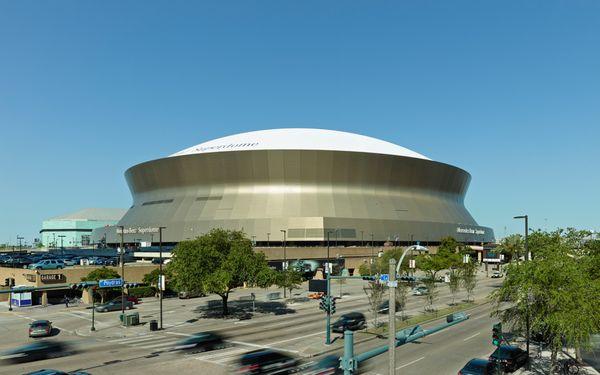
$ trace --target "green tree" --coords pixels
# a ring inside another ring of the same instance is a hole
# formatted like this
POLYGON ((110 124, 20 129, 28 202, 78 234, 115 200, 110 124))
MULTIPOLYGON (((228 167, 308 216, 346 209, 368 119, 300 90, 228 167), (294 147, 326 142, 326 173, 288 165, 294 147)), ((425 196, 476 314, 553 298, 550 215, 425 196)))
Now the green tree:
POLYGON ((383 299, 383 295, 385 291, 384 286, 377 281, 370 281, 362 287, 368 299, 369 303, 369 311, 373 314, 374 322, 374 327, 379 327, 378 319, 379 309, 383 299))
POLYGON ((153 291, 154 289, 155 296, 159 294, 158 287, 158 281, 160 273, 160 270, 157 268, 144 275, 142 282, 152 287, 153 291))
POLYGON ((396 311, 401 313, 401 319, 404 320, 405 318, 404 309, 405 311, 408 295, 409 287, 407 283, 401 282, 399 282, 397 287, 396 290, 396 311))
POLYGON ((460 280, 463 287, 467 293, 467 302, 471 300, 471 297, 475 288, 477 284, 477 265, 471 262, 463 265, 461 271, 460 276, 460 280))
POLYGON ((460 288, 461 273, 459 269, 453 267, 453 268, 450 269, 448 286, 452 296, 452 304, 450 305, 454 305, 455 303, 456 294, 457 294, 460 288))
POLYGON ((502 239, 499 246, 497 246, 494 250, 510 257, 510 264, 514 259, 518 259, 519 255, 524 254, 524 242, 521 235, 517 234, 513 234, 502 239))
POLYGON ((600 311, 597 304, 600 299, 600 282, 592 277, 589 266, 590 255, 581 250, 585 243, 578 244, 573 241, 573 232, 558 230, 550 233, 539 231, 534 232, 529 246, 534 256, 531 261, 524 262, 518 266, 509 265, 507 275, 501 288, 491 294, 495 305, 495 314, 504 321, 512 325, 512 330, 524 333, 528 317, 533 331, 544 331, 551 351, 552 368, 556 362, 557 354, 565 344, 576 349, 579 358, 580 349, 590 347, 590 336, 600 330, 600 311))
POLYGON ((178 290, 197 291, 218 294, 222 299, 222 306, 223 316, 228 315, 228 298, 231 291, 247 283, 261 287, 269 287, 273 282, 272 271, 269 270, 264 254, 254 252, 252 242, 244 236, 243 232, 218 229, 213 229, 209 233, 192 240, 180 242, 173 251, 172 261, 167 265, 172 281, 178 290))
MULTIPOLYGON (((81 281, 97 281, 105 279, 113 279, 121 277, 117 271, 104 267, 93 270, 86 276, 81 278, 81 281)), ((108 295, 108 288, 98 288, 97 291, 101 298, 101 303, 104 303, 107 295, 108 295)))
POLYGON ((276 273, 275 283, 278 287, 286 289, 289 291, 290 298, 292 297, 292 293, 293 289, 299 289, 303 281, 302 274, 298 271, 294 269, 287 269, 276 273))

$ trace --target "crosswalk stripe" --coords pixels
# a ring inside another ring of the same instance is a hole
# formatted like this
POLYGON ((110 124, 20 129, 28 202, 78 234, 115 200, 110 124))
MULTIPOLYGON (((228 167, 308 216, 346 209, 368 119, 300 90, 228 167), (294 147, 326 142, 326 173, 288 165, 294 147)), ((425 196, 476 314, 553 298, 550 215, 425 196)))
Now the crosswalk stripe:
POLYGON ((156 339, 157 337, 153 335, 148 336, 132 337, 110 340, 107 342, 112 342, 126 344, 126 343, 135 342, 147 341, 152 339, 156 339))
POLYGON ((247 349, 232 349, 234 350, 220 351, 218 352, 220 353, 211 354, 211 351, 206 354, 194 358, 201 360, 214 359, 219 358, 224 359, 228 357, 235 356, 239 354, 244 353, 248 351, 247 349))
POLYGON ((173 346, 179 341, 177 340, 173 340, 169 341, 156 344, 151 345, 137 346, 136 347, 140 349, 147 349, 164 347, 173 346))

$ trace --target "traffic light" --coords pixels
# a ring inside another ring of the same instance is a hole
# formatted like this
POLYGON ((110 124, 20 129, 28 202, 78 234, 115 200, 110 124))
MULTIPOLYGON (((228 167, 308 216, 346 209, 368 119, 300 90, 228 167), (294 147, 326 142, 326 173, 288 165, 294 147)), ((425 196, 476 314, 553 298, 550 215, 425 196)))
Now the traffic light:
POLYGON ((319 308, 324 311, 326 312, 329 311, 329 300, 328 296, 322 296, 320 300, 319 308))
POLYGON ((78 283, 70 284, 70 289, 73 290, 84 290, 82 289, 92 286, 94 286, 98 283, 94 282, 82 282, 78 283))
POLYGON ((126 289, 130 288, 134 288, 140 285, 139 283, 125 283, 124 286, 126 289))
POLYGON ((336 310, 336 300, 335 298, 331 298, 330 303, 330 314, 334 314, 336 310))
POLYGON ((493 325, 492 336, 492 344, 499 347, 502 340, 502 323, 498 323, 493 325))
POLYGON ((373 281, 377 279, 378 278, 374 275, 369 275, 371 276, 362 276, 362 280, 371 281, 373 281))

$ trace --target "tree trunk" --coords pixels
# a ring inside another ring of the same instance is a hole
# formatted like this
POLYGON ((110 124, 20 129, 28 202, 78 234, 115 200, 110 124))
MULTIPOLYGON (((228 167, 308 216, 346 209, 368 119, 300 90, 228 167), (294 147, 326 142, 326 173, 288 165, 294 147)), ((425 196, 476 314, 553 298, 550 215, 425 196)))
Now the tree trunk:
POLYGON ((227 304, 228 298, 228 293, 221 295, 222 301, 222 309, 223 317, 227 316, 229 314, 228 309, 228 302, 227 304))
POLYGON ((551 355, 551 359, 549 371, 548 373, 551 374, 555 373, 554 372, 554 368, 556 364, 557 354, 557 350, 556 348, 552 348, 551 355))
POLYGON ((582 363, 582 360, 581 351, 580 347, 576 347, 575 350, 576 359, 578 363, 582 363))

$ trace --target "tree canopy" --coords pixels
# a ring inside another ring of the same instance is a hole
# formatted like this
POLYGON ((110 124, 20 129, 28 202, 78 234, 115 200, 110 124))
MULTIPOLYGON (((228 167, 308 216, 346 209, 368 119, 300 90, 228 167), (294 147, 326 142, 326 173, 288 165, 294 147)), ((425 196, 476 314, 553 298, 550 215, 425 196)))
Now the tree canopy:
POLYGON ((172 260, 167 266, 172 281, 178 290, 196 291, 208 294, 213 293, 219 295, 223 302, 223 315, 228 315, 227 301, 230 292, 234 289, 242 286, 246 283, 263 287, 269 287, 273 282, 272 273, 267 264, 264 254, 254 252, 252 242, 246 238, 243 232, 219 229, 213 229, 208 233, 195 239, 181 242, 174 248, 172 260))
POLYGON ((511 324, 514 330, 524 332, 527 316, 529 316, 533 332, 544 332, 552 353, 552 360, 555 361, 557 353, 565 343, 579 352, 579 349, 589 347, 591 334, 597 333, 600 329, 600 310, 597 305, 600 300, 600 280, 594 270, 597 265, 593 254, 597 252, 597 243, 583 241, 584 232, 558 230, 553 232, 536 231, 530 236, 529 249, 533 255, 533 260, 508 266, 507 275, 501 288, 495 291, 492 295, 496 307, 495 312, 502 320, 511 324))
MULTIPOLYGON (((121 277, 119 273, 113 269, 110 269, 103 266, 92 271, 86 276, 81 278, 81 281, 97 281, 105 279, 113 279, 121 277)), ((96 290, 101 295, 101 303, 105 303, 104 302, 108 293, 108 288, 100 288, 96 290)))

